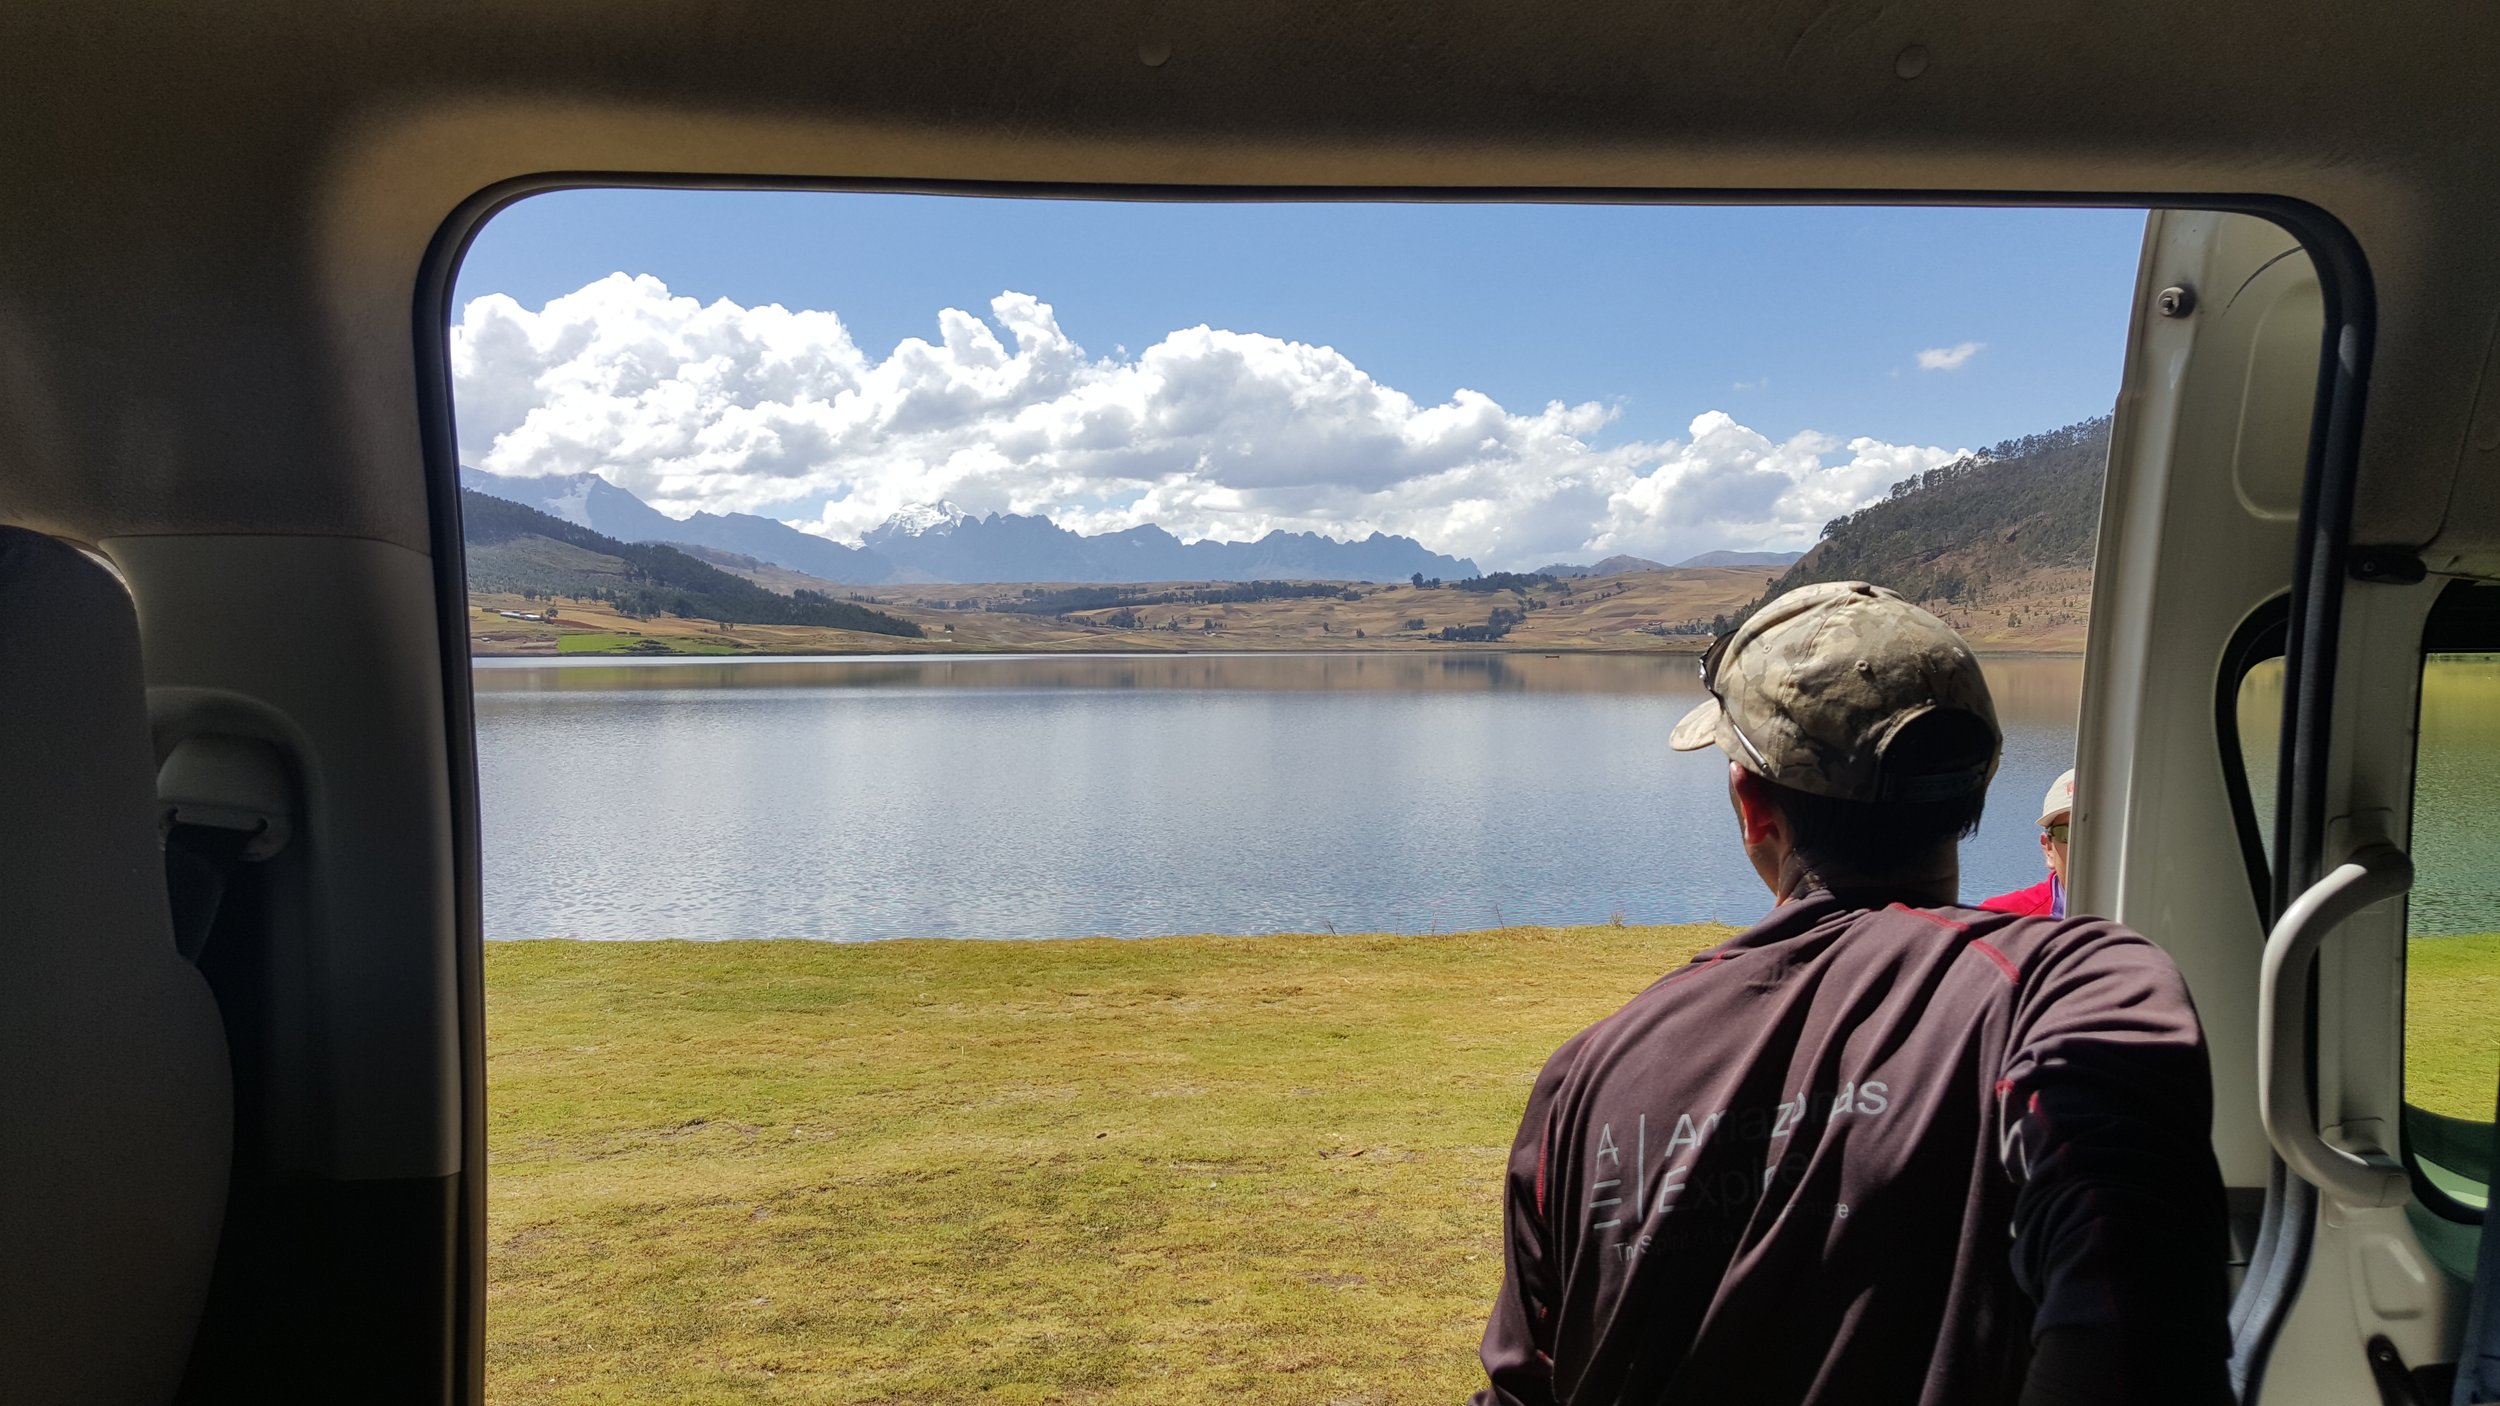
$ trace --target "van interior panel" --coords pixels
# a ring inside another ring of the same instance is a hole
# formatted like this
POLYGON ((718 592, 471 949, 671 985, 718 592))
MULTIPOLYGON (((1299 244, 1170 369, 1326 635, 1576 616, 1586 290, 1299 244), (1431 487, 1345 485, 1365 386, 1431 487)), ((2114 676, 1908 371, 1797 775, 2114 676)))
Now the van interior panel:
MULTIPOLYGON (((108 846, 146 843, 95 808, 201 738, 286 836, 204 935, 198 967, 143 972, 142 994, 100 1011, 92 971, 37 1025, 0 1017, 0 1059, 37 1059, 30 1041, 133 1030, 108 1104, 168 1149, 132 1183, 49 1184, 72 1164, 0 1158, 0 1245, 27 1246, 68 1197, 98 1216, 144 1203, 169 1249, 163 1275, 88 1280, 58 1312, 0 1305, 0 1383, 24 1371, 45 1400, 325 1400, 482 1401, 485 1170, 477 826, 444 325, 461 250, 507 202, 572 186, 761 187, 1135 199, 2123 205, 2152 207, 2103 516, 2081 769, 2092 806, 2077 892, 2162 939, 2191 978, 2216 1051, 2218 1151, 2258 1242, 2291 1216, 2316 1227, 2239 1267, 2281 1285, 2248 1337, 2250 1400, 2343 1402, 2380 1389, 2356 1342, 2382 1337, 2412 1365, 2454 1357, 2467 1297, 2399 1207, 2314 1207, 2286 1188, 2257 1111, 2257 965, 2282 896, 2250 893, 2214 720, 2223 659, 2247 620, 2299 590, 2331 605, 2298 648, 2330 647, 2299 743, 2316 802, 2277 878, 2294 892, 2365 839, 2406 842, 2423 627, 2448 580, 2500 574, 2500 8, 2120 1, 2087 8, 1811 0, 1513 7, 1457 3, 1162 5, 1106 0, 1015 6, 875 0, 348 6, 297 0, 189 7, 107 0, 0 9, 0 610, 17 610, 30 551, 99 647, 0 656, 2 670, 145 670, 93 719, 116 770, 90 794, 7 801, 32 933, 63 903, 108 846), (2394 565, 2328 592, 2294 565, 2315 538, 2329 418, 2351 429, 2348 544, 2394 565), (44 1375, 92 1356, 103 1295, 163 1328, 118 1376, 44 1375), (2153 304, 2170 285, 2192 285, 2200 313, 2171 320, 2153 304)), ((2358 917, 2321 952, 2313 1055, 2322 1135, 2359 1155, 2392 1156, 2402 1093, 2403 919, 2394 904, 2358 917)), ((92 928, 154 935, 176 919, 159 904, 92 928)), ((56 1135, 31 1103, 10 1105, 7 1140, 56 1135)), ((0 754, 27 756, 22 730, 66 724, 9 714, 0 754)))

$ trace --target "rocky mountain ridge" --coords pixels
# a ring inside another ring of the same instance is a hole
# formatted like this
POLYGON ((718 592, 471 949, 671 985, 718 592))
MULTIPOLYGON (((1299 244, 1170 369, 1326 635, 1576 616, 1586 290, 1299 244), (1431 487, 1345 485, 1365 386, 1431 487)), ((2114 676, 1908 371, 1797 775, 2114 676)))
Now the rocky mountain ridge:
POLYGON ((621 541, 686 544, 742 555, 841 584, 870 585, 997 582, 1134 583, 1182 580, 1237 581, 1292 579, 1392 581, 1415 575, 1455 579, 1481 575, 1474 561, 1430 551, 1411 538, 1377 533, 1356 541, 1275 530, 1251 542, 1183 541, 1153 524, 1089 537, 1032 514, 972 515, 948 502, 907 510, 869 533, 858 548, 838 543, 758 515, 698 513, 684 519, 670 517, 595 474, 534 478, 507 477, 463 467, 462 487, 529 507, 621 541))

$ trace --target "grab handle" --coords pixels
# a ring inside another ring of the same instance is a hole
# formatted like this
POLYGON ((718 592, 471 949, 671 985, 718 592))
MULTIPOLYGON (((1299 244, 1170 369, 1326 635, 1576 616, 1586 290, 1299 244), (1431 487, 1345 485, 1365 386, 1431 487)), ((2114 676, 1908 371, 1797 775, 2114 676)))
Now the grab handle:
POLYGON ((2401 1206, 2411 1197, 2407 1174, 2389 1158, 2365 1158, 2326 1143, 2318 1126, 2310 1080, 2310 1025, 2307 1018, 2313 956, 2324 939, 2349 918, 2370 905, 2403 894, 2412 887, 2413 869, 2409 856, 2389 844, 2371 842, 2314 884, 2288 907, 2267 938, 2261 966, 2258 1087, 2261 1118, 2270 1142, 2294 1174, 2343 1203, 2354 1207, 2401 1206))

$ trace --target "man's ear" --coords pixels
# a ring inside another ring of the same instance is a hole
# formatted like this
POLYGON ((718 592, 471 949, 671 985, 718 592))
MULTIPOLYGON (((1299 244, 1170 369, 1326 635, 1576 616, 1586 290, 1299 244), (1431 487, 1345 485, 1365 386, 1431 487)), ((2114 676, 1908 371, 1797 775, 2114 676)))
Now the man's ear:
POLYGON ((1785 839, 1785 817, 1771 797, 1768 783, 1732 760, 1729 764, 1731 796, 1738 814, 1743 842, 1749 846, 1766 846, 1785 839))

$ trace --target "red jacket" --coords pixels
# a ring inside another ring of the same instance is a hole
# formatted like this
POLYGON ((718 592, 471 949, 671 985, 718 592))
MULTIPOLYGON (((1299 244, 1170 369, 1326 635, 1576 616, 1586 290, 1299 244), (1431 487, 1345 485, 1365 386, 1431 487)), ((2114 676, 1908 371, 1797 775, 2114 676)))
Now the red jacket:
POLYGON ((1977 905, 1980 909, 2024 916, 2052 915, 2057 903, 2056 881, 2053 875, 2035 885, 1985 899, 1977 905))

